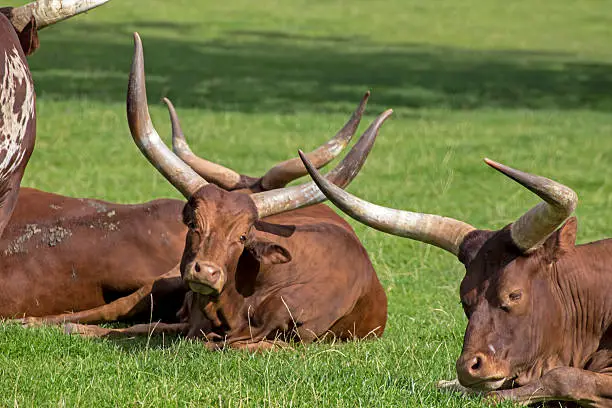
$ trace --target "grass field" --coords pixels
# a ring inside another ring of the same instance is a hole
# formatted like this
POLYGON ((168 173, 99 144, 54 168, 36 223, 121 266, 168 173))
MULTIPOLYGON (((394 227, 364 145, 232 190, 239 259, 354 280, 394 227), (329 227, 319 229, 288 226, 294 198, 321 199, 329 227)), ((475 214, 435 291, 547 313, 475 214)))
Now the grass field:
MULTIPOLYGON (((274 163, 296 155, 297 148, 310 149, 324 141, 342 125, 366 89, 373 91, 365 123, 388 107, 396 112, 385 126, 367 163, 349 191, 379 204, 452 216, 482 228, 501 228, 538 201, 530 193, 482 164, 485 156, 528 171, 555 178, 578 191, 579 242, 610 236, 612 181, 608 174, 612 156, 612 9, 605 0, 547 1, 490 1, 338 0, 197 2, 186 0, 116 0, 88 15, 41 32, 41 48, 30 60, 38 95, 38 141, 23 185, 79 197, 92 197, 121 202, 140 202, 159 197, 180 196, 141 156, 130 137, 125 118, 125 93, 132 52, 131 32, 139 30, 144 42, 149 94, 153 118, 160 133, 169 135, 169 122, 159 98, 166 95, 174 101, 194 151, 246 174, 259 175, 274 163)), ((436 380, 454 378, 455 360, 459 354, 466 320, 458 300, 458 286, 464 272, 460 263, 442 250, 378 233, 353 222, 389 295, 389 322, 382 340, 345 344, 320 344, 277 353, 207 352, 196 342, 174 339, 96 341, 65 336, 55 329, 26 330, 14 325, 0 325, 0 406, 263 406, 267 407, 312 406, 415 406, 442 407, 485 406, 483 400, 439 393, 434 386, 436 380)))

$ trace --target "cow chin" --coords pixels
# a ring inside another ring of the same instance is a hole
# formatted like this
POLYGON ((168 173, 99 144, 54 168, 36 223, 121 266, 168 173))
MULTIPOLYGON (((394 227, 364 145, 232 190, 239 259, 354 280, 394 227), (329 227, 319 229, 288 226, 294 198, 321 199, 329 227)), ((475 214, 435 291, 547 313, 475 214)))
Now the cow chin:
POLYGON ((485 392, 498 390, 503 387, 506 383, 507 379, 502 377, 501 379, 490 379, 486 380, 473 384, 472 384, 467 387, 475 391, 481 391, 485 392))
POLYGON ((188 283, 189 288, 194 292, 204 295, 211 295, 218 294, 218 290, 212 287, 198 282, 190 281, 188 283))

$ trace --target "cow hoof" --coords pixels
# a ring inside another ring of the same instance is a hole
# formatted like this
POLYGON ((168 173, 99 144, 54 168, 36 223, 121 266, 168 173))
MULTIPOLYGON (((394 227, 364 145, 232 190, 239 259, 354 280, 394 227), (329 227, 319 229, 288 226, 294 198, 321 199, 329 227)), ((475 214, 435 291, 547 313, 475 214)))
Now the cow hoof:
POLYGON ((28 328, 36 327, 40 327, 44 325, 44 321, 42 319, 31 317, 25 317, 27 318, 16 319, 12 321, 19 324, 23 327, 28 328))
POLYGON ((463 391, 463 388, 456 378, 455 380, 439 380, 436 384, 436 388, 442 391, 452 392, 463 391))
POLYGON ((75 324, 69 323, 67 323, 63 325, 63 330, 64 334, 68 334, 69 335, 74 334, 78 334, 78 330, 75 324))
POLYGON ((95 326, 86 325, 71 323, 65 323, 63 326, 63 330, 65 334, 71 335, 76 334, 85 337, 100 337, 108 334, 111 330, 95 326))

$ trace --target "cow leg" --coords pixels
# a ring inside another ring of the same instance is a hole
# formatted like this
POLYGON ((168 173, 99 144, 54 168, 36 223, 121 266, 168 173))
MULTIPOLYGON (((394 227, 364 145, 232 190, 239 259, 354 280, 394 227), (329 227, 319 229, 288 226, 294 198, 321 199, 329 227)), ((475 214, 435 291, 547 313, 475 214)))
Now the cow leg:
POLYGON ((493 399, 500 401, 507 400, 526 405, 548 401, 565 401, 577 403, 581 407, 597 408, 612 407, 612 375, 603 374, 572 367, 560 367, 549 372, 536 381, 518 388, 492 392, 487 395, 493 399))
POLYGON ((288 294, 270 296, 255 308, 249 311, 250 319, 246 319, 241 325, 234 328, 227 334, 224 346, 238 348, 266 348, 265 342, 287 345, 283 340, 293 340, 307 344, 320 340, 325 340, 328 334, 335 338, 335 334, 327 330, 334 324, 335 316, 328 314, 314 314, 311 309, 306 309, 300 306, 294 305, 291 299, 298 297, 288 294), (257 326, 253 326, 252 322, 262 322, 257 326), (258 346, 252 345, 262 343, 258 346))
POLYGON ((68 323, 64 325, 64 330, 66 334, 77 334, 86 337, 113 337, 140 336, 144 335, 148 336, 166 334, 183 334, 187 332, 189 327, 189 323, 175 323, 171 324, 163 323, 158 323, 140 324, 124 328, 115 329, 111 328, 105 328, 94 325, 85 325, 73 323, 68 323))
POLYGON ((166 292, 176 286, 176 280, 181 278, 178 264, 173 269, 157 278, 150 283, 140 288, 136 292, 105 305, 91 309, 74 313, 69 313, 51 316, 39 317, 30 317, 18 320, 27 326, 37 326, 47 324, 49 325, 67 323, 85 323, 94 324, 106 322, 110 322, 129 318, 135 315, 151 310, 151 303, 156 293, 162 292, 166 292))
POLYGON ((272 350, 293 349, 288 343, 278 339, 271 340, 269 339, 263 338, 262 333, 258 333, 252 337, 248 336, 244 336, 237 338, 226 338, 224 339, 219 337, 215 338, 211 342, 209 336, 209 341, 205 343, 206 347, 210 350, 221 350, 225 348, 229 348, 254 352, 259 352, 267 350, 272 350))
POLYGON ((441 391, 446 392, 453 392, 465 394, 465 395, 478 394, 478 392, 469 389, 461 385, 458 379, 452 380, 441 380, 436 384, 436 388, 441 391))
POLYGON ((277 350, 292 349, 288 343, 278 340, 262 340, 257 342, 249 341, 239 341, 228 344, 229 347, 236 349, 254 352, 260 352, 268 350, 277 350))

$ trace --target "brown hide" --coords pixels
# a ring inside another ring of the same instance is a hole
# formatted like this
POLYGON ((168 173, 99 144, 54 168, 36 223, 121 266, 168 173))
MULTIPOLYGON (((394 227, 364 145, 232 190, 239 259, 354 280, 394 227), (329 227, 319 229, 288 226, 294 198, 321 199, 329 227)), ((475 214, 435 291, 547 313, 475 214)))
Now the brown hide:
POLYGON ((12 224, 36 222, 44 222, 49 220, 85 216, 97 213, 107 213, 110 211, 109 206, 114 208, 119 205, 100 200, 92 199, 74 198, 51 193, 28 187, 21 187, 19 191, 17 203, 13 212, 11 219, 12 224))
MULTIPOLYGON (((575 246, 577 222, 572 217, 562 228, 549 237, 545 244, 529 254, 524 254, 512 243, 508 227, 498 232, 475 231, 464 240, 460 255, 466 266, 466 274, 461 284, 461 298, 468 320, 462 353, 457 362, 457 374, 462 384, 473 389, 489 390, 519 387, 542 382, 542 387, 552 393, 546 397, 575 400, 583 387, 588 390, 587 375, 581 370, 560 376, 560 368, 567 367, 612 374, 612 271, 608 260, 612 257, 612 240, 606 240, 575 246)), ((582 406, 612 406, 612 400, 604 397, 596 390, 587 396, 592 402, 581 402, 582 406)), ((600 385, 608 382, 612 388, 612 379, 599 380, 600 385)))
POLYGON ((247 194, 224 191, 213 185, 207 185, 199 190, 189 201, 184 210, 184 219, 189 228, 187 243, 181 264, 181 274, 194 291, 199 293, 190 300, 197 303, 190 308, 199 312, 189 315, 190 335, 222 340, 229 344, 244 342, 255 343, 278 338, 282 340, 297 339, 307 342, 330 335, 342 339, 382 335, 386 322, 387 303, 385 294, 365 250, 349 225, 326 206, 320 205, 271 216, 265 219, 267 226, 257 226, 257 212, 247 194))
MULTIPOLYGON (((181 221, 182 201, 163 199, 137 205, 122 205, 87 199, 76 199, 24 188, 20 193, 16 210, 0 240, 3 253, 0 268, 0 317, 40 316, 87 309, 101 305, 134 291, 146 283, 168 271, 178 263, 184 244, 185 228, 181 221)), ((184 292, 180 284, 175 305, 168 305, 169 313, 159 310, 160 315, 172 319, 184 292)))
POLYGON ((2 80, 0 87, 0 236, 5 228, 12 214, 17 198, 20 182, 22 178, 28 161, 34 147, 36 127, 35 112, 35 96, 34 87, 26 59, 19 40, 12 25, 4 15, 0 13, 0 72, 2 80))

